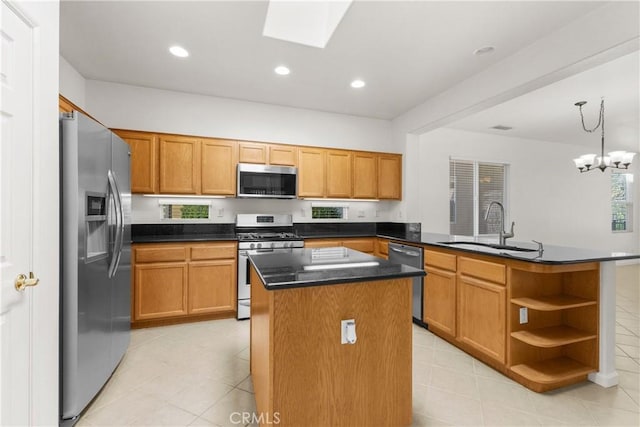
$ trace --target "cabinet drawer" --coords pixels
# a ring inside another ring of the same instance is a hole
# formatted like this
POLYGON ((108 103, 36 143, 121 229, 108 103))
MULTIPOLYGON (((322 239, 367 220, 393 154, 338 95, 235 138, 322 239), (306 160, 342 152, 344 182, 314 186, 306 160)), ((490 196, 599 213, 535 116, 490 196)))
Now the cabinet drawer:
POLYGON ((375 244, 374 246, 375 239, 355 239, 353 240, 345 240, 342 242, 343 246, 351 249, 366 253, 373 253, 375 249, 375 244))
POLYGON ((460 256, 458 260, 458 267, 460 272, 465 275, 487 280, 497 283, 504 284, 506 283, 506 268, 504 265, 460 256))
POLYGON ((219 244, 217 245, 211 245, 195 246, 191 247, 191 260, 197 261, 198 260, 221 259, 230 259, 235 258, 236 254, 236 246, 233 244, 219 244))
POLYGON ((455 272, 456 270, 456 257, 455 255, 429 250, 424 250, 424 259, 425 267, 435 267, 455 272))
POLYGON ((135 262, 139 263, 158 262, 185 261, 187 257, 186 247, 182 246, 156 246, 152 247, 139 247, 135 248, 135 262))

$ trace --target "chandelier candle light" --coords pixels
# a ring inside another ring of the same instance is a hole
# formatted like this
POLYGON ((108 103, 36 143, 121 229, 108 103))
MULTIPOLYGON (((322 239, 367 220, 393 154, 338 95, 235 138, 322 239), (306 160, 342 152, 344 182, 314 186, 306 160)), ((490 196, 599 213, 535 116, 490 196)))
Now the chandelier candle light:
POLYGON ((588 102, 582 101, 573 104, 579 108, 582 124, 584 131, 591 133, 601 127, 601 155, 591 154, 586 154, 574 159, 575 166, 583 173, 591 170, 600 169, 603 173, 606 168, 621 169, 628 169, 635 154, 634 152, 618 151, 609 152, 607 156, 604 155, 604 99, 601 99, 599 119, 595 127, 591 129, 587 129, 584 122, 582 107, 588 102))

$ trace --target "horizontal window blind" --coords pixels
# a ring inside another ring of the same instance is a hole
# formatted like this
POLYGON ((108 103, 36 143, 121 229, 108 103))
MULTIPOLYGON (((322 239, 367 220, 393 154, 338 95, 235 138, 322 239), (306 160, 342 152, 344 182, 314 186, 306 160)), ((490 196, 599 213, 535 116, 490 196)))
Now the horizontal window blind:
POLYGON ((477 162, 465 160, 450 159, 450 234, 472 236, 488 234, 495 234, 499 233, 501 213, 498 207, 493 207, 486 222, 484 218, 486 211, 492 201, 500 202, 506 209, 505 202, 506 174, 507 166, 503 164, 477 162))

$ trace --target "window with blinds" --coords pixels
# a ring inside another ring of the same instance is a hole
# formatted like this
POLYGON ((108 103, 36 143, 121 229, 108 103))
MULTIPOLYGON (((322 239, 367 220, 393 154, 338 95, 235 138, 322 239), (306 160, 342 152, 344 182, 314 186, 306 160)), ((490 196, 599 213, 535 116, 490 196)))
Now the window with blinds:
POLYGON ((492 201, 500 202, 507 210, 506 201, 506 179, 508 166, 504 164, 488 163, 464 160, 450 159, 450 234, 471 236, 488 235, 498 234, 500 226, 500 210, 497 206, 492 209, 488 218, 484 219, 487 208, 492 201))
POLYGON ((611 207, 612 213, 611 230, 614 232, 627 232, 632 231, 632 215, 633 211, 632 194, 633 174, 629 173, 624 173, 612 172, 611 177, 611 207))

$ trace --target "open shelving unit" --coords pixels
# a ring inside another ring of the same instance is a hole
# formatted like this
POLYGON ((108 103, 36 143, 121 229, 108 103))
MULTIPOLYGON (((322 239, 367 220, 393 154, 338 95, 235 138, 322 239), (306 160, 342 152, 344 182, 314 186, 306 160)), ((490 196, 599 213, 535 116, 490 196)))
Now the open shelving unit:
POLYGON ((509 301, 508 368, 511 375, 519 379, 525 385, 535 391, 542 392, 585 380, 588 374, 598 370, 599 268, 598 263, 584 263, 565 268, 549 269, 519 268, 513 265, 509 269, 509 301), (528 322, 520 324, 520 310, 524 306, 528 311, 528 322))

